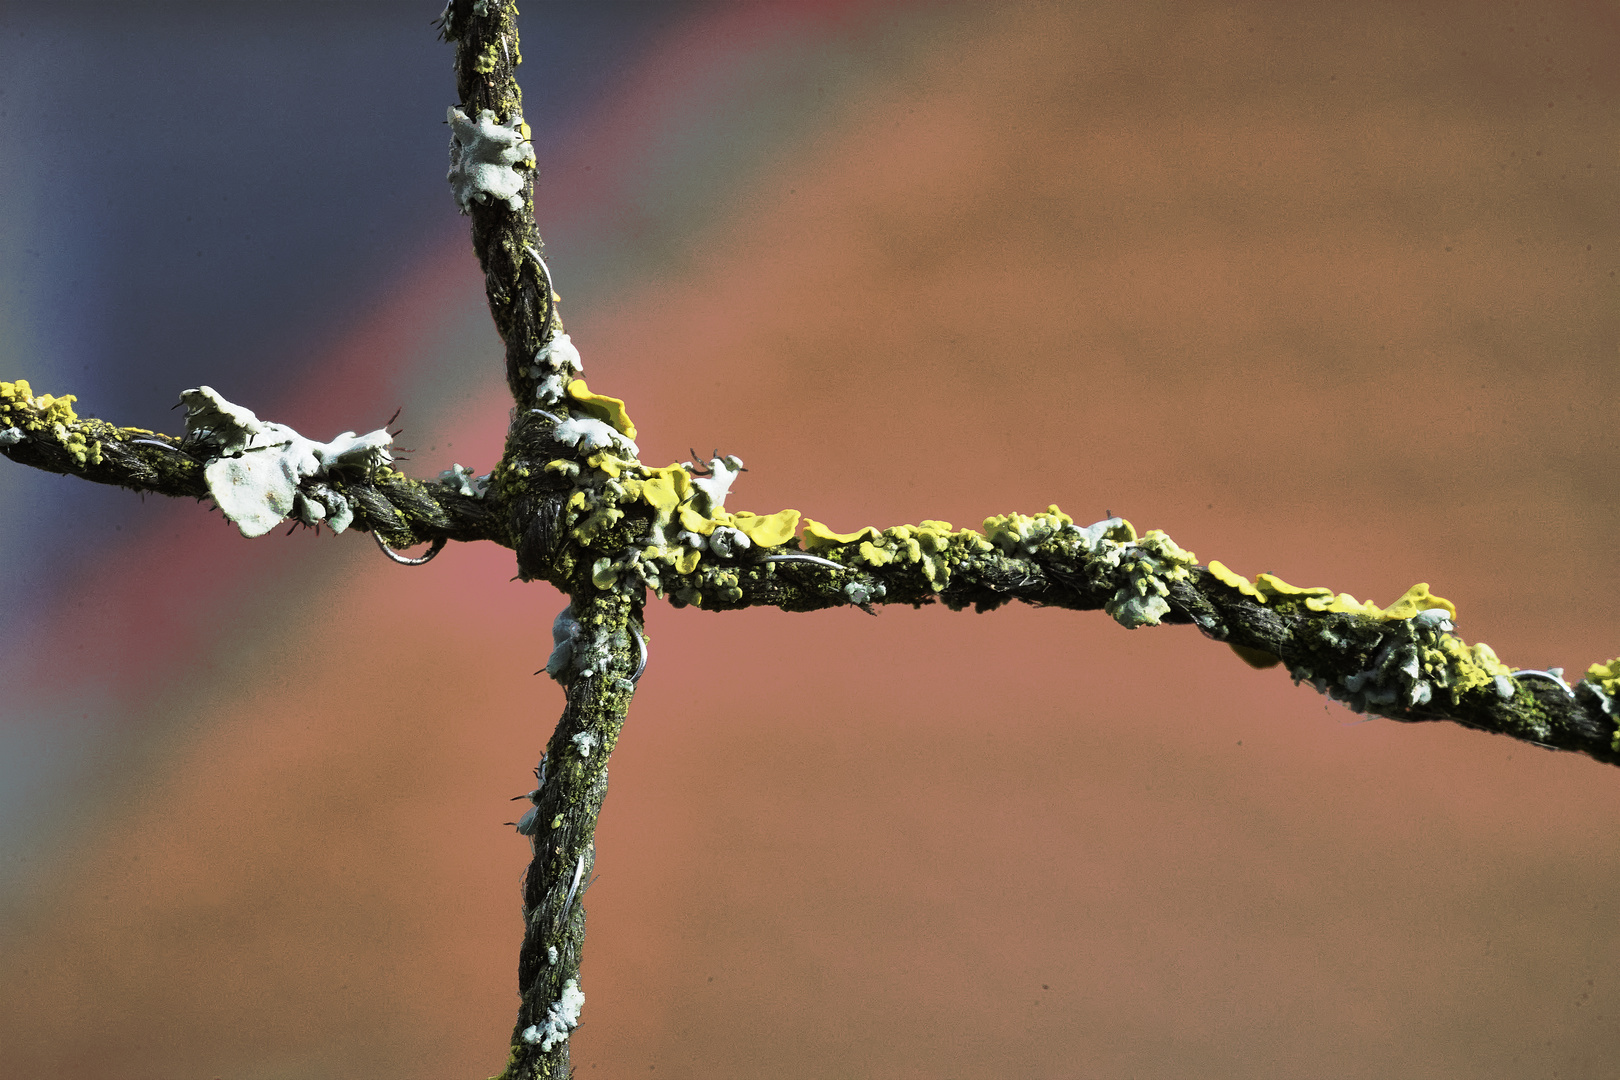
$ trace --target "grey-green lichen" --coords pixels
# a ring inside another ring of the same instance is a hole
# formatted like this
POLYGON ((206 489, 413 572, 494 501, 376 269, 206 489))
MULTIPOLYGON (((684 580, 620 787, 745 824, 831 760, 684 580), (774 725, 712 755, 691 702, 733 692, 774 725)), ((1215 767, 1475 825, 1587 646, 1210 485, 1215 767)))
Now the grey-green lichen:
POLYGON ((529 128, 520 115, 515 115, 506 123, 499 122, 494 112, 483 108, 474 119, 453 105, 447 111, 447 122, 451 125, 450 166, 447 176, 459 208, 466 214, 474 203, 483 203, 493 199, 503 202, 512 210, 522 209, 525 178, 520 169, 533 169, 535 161, 529 128))
POLYGON ((368 474, 391 461, 392 436, 383 428, 362 436, 348 431, 325 443, 312 441, 285 425, 262 421, 250 410, 227 401, 209 386, 184 391, 179 397, 186 408, 187 445, 205 457, 204 473, 210 494, 227 518, 247 537, 262 536, 292 515, 308 526, 322 521, 341 534, 352 522, 354 514, 348 498, 318 480, 337 470, 352 469, 368 474))

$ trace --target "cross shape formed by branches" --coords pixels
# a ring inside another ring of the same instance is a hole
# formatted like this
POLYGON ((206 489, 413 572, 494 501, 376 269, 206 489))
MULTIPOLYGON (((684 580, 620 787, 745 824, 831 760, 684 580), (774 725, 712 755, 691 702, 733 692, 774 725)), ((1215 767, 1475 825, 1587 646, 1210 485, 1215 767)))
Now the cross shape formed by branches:
POLYGON ((1251 581, 1214 562, 1204 565, 1160 531, 1141 533, 1120 517, 1081 527, 1057 509, 989 518, 979 531, 936 521, 840 534, 791 510, 760 514, 726 508, 743 462, 716 450, 706 464, 643 465, 625 403, 588 387, 578 351, 564 332, 533 211, 533 162, 514 72, 521 59, 513 5, 462 0, 445 9, 443 33, 456 47, 459 105, 451 110, 453 191, 471 223, 492 314, 506 348, 506 377, 516 403, 503 457, 486 478, 456 470, 432 482, 414 481, 392 468, 387 431, 317 443, 202 388, 186 392, 186 432, 172 437, 76 416, 71 397, 35 396, 25 382, 0 384, 0 448, 20 463, 143 491, 212 498, 246 535, 260 535, 285 522, 371 531, 389 554, 427 542, 430 557, 449 541, 491 540, 515 551, 521 577, 553 583, 571 598, 557 619, 547 671, 567 689, 567 707, 536 772, 539 782, 519 826, 535 848, 524 891, 525 936, 519 962, 521 1003, 507 1075, 565 1076, 569 1036, 583 1003, 578 977, 596 820, 606 791, 606 767, 648 655, 640 614, 649 594, 717 611, 764 605, 792 611, 902 603, 988 611, 1011 601, 1106 612, 1127 627, 1192 623, 1257 666, 1276 666, 1357 709, 1405 721, 1448 720, 1615 763, 1614 704, 1620 665, 1600 663, 1572 687, 1556 672, 1514 670, 1455 634, 1455 608, 1420 584, 1387 608, 1263 575, 1251 581))

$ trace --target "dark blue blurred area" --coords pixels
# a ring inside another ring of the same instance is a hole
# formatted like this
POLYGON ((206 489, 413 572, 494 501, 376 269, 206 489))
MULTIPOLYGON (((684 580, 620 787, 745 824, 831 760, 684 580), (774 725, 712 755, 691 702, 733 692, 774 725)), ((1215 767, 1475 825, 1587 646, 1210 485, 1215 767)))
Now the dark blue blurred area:
MULTIPOLYGON (((432 26, 443 1, 373 3, 24 4, 0 2, 0 380, 28 379, 36 393, 76 394, 80 412, 131 425, 178 431, 178 391, 205 382, 268 416, 297 423, 277 406, 320 372, 315 367, 345 331, 364 321, 426 256, 461 250, 472 296, 482 285, 448 185, 446 108, 456 102, 451 49, 432 26)), ((61 696, 37 703, 16 692, 0 696, 0 848, 9 863, 26 815, 41 819, 40 793, 78 773, 104 732, 120 724, 124 708, 70 655, 37 661, 35 618, 57 607, 87 566, 139 534, 159 535, 200 508, 62 477, 0 463, 0 683, 13 671, 63 686, 61 696)), ((521 76, 537 145, 554 145, 635 63, 662 31, 694 6, 682 3, 526 3, 521 76)), ((382 423, 384 414, 356 416, 350 424, 382 423)))
MULTIPOLYGON (((384 295, 407 264, 465 230, 446 186, 446 107, 455 102, 451 51, 431 26, 441 4, 421 3, 4 4, 0 15, 0 379, 27 378, 37 393, 76 393, 81 411, 127 424, 173 430, 177 391, 203 382, 266 411, 307 375, 329 334, 384 295)), ((526 4, 523 75, 530 126, 548 143, 633 63, 642 47, 691 5, 667 3, 535 3, 526 4)), ((86 530, 142 527, 126 493, 10 468, 0 471, 0 547, 5 579, 31 593, 49 562, 70 561, 86 530)))
MULTIPOLYGON (((455 101, 450 46, 438 41, 431 26, 438 4, 358 4, 8 5, 0 15, 0 119, 7 149, 3 193, 8 212, 0 247, 13 300, 25 298, 33 355, 7 357, 8 374, 45 373, 70 383, 86 402, 118 402, 123 422, 151 422, 172 406, 177 389, 216 377, 227 356, 242 400, 264 401, 311 361, 311 340, 448 231, 462 230, 446 187, 445 108, 455 101)), ((591 3, 530 5, 523 72, 532 84, 527 116, 539 140, 613 82, 652 31, 678 13, 679 4, 591 3)))

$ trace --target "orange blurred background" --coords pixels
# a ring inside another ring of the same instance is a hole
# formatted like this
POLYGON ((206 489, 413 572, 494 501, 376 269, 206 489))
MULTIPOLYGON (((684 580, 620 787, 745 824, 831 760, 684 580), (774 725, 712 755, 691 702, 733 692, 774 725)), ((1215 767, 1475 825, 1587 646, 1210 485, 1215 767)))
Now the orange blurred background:
MULTIPOLYGON (((1419 579, 1459 605, 1461 631, 1517 666, 1583 668, 1614 653, 1620 229, 1620 21, 1609 4, 1219 5, 830 6, 783 29, 746 6, 693 9, 675 21, 541 174, 570 217, 548 251, 594 389, 627 397, 652 464, 718 448, 747 460, 732 508, 801 510, 838 529, 1061 507, 1083 524, 1115 512, 1233 567, 1388 603, 1419 579), (738 166, 710 192, 690 161, 707 139, 738 166)), ((1456 728, 1366 721, 1180 627, 1127 632, 1103 616, 1016 607, 981 616, 937 610, 713 613, 649 607, 652 659, 619 745, 599 835, 574 1062, 581 1074, 701 1077, 1599 1077, 1620 1051, 1620 858, 1613 835, 1620 780, 1607 766, 1456 728)), ((16 890, 0 941, 0 1074, 91 1077, 485 1076, 500 1071, 513 1016, 523 842, 505 827, 563 700, 541 668, 560 595, 516 582, 509 552, 456 546, 421 571, 387 565, 366 540, 243 542, 196 507, 147 506, 188 562, 154 568, 137 550, 108 548, 81 587, 90 610, 129 604, 123 636, 204 563, 257 568, 251 594, 214 572, 209 622, 165 614, 175 644, 128 658, 64 607, 92 666, 125 664, 160 724, 107 750, 61 847, 16 890)), ((408 269, 395 292, 331 343, 340 387, 477 308, 475 266, 459 233, 408 269)), ((506 411, 492 330, 477 365, 417 438, 414 473, 496 460, 506 411)), ((326 388, 273 419, 332 431, 362 423, 326 388)))

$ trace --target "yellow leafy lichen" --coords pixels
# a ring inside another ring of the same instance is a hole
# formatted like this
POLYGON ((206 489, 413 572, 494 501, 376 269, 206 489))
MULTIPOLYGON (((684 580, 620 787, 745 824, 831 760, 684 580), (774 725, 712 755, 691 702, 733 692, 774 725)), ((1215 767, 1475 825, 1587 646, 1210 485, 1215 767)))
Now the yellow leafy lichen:
POLYGON ((871 538, 876 538, 881 534, 875 527, 867 526, 851 533, 843 534, 834 532, 823 524, 812 519, 805 518, 802 539, 803 546, 808 551, 824 550, 847 545, 871 538))
MULTIPOLYGON (((1262 603, 1272 600, 1299 601, 1310 611, 1361 614, 1388 621, 1407 620, 1424 610, 1435 608, 1446 609, 1452 619, 1456 617, 1455 604, 1431 593, 1426 583, 1415 584, 1400 598, 1384 609, 1370 601, 1360 601, 1348 593, 1336 593, 1325 587, 1300 588, 1292 585, 1271 574, 1263 573, 1256 576, 1254 587, 1262 603)), ((1210 570, 1222 581, 1241 591, 1245 579, 1222 566, 1216 571, 1217 562, 1211 561, 1210 570)))
MULTIPOLYGON (((49 394, 34 396, 30 385, 25 379, 12 382, 0 382, 0 417, 8 417, 8 426, 20 426, 27 430, 37 432, 78 423, 78 418, 71 404, 77 400, 74 395, 53 396, 49 394), (34 414, 18 425, 17 413, 24 411, 34 414)), ((67 433, 64 429, 58 433, 58 440, 65 442, 67 433)))
POLYGON ((593 417, 609 424, 628 439, 636 438, 636 427, 627 415, 623 400, 608 396, 591 393, 585 379, 575 379, 568 384, 567 394, 581 410, 593 417))
POLYGON ((1461 693, 1493 687, 1496 676, 1511 675, 1511 669, 1500 661, 1490 646, 1482 642, 1469 646, 1451 634, 1441 634, 1437 646, 1447 656, 1452 674, 1451 689, 1454 701, 1461 693))
POLYGON ((876 567, 880 567, 888 564, 893 560, 894 554, 886 548, 875 546, 871 541, 864 541, 858 547, 858 557, 870 565, 876 567))
POLYGON ((698 513, 689 503, 679 507, 678 516, 681 527, 686 530, 702 536, 711 535, 716 528, 727 523, 728 516, 722 512, 719 518, 711 518, 698 513))
POLYGON ((763 516, 744 511, 731 514, 731 525, 749 537, 753 544, 762 547, 776 547, 787 542, 797 531, 801 515, 798 510, 786 509, 773 514, 763 516))
POLYGON ((1232 571, 1218 560, 1211 560, 1207 566, 1210 573, 1218 580, 1229 587, 1262 603, 1266 602, 1266 596, 1245 577, 1232 571))
POLYGON ((1403 620, 1412 618, 1420 612, 1427 609, 1440 608, 1447 610, 1451 619, 1455 619, 1457 614, 1456 607, 1452 602, 1431 594, 1428 583, 1418 583, 1409 588, 1405 594, 1380 612, 1381 617, 1391 620, 1403 620))

